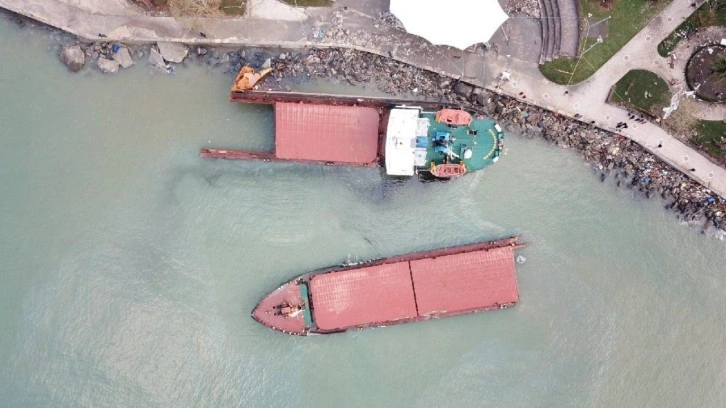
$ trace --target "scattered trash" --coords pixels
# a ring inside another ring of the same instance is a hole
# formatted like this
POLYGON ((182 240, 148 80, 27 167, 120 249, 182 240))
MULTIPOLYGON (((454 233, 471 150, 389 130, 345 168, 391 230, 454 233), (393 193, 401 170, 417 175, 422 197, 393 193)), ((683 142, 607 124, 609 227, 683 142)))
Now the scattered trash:
POLYGON ((318 28, 313 30, 313 38, 318 39, 324 39, 324 31, 322 28, 318 28))

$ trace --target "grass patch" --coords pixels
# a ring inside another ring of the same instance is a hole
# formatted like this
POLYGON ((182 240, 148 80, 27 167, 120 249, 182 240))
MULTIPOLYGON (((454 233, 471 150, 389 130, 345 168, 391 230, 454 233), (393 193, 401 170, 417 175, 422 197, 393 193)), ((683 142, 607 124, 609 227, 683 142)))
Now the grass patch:
POLYGON ((580 5, 580 14, 581 22, 586 19, 592 24, 610 16, 608 35, 601 44, 597 44, 597 40, 593 38, 586 38, 587 27, 583 27, 581 45, 581 58, 562 57, 539 66, 540 70, 545 77, 554 82, 560 84, 578 83, 589 77, 619 50, 637 33, 649 22, 651 18, 669 4, 671 0, 616 0, 613 7, 609 10, 602 8, 599 0, 578 0, 580 5), (593 15, 587 18, 589 14, 593 15))
POLYGON ((690 140, 697 146, 722 161, 726 160, 726 122, 722 121, 710 121, 700 120, 694 128, 699 134, 690 140))
MULTIPOLYGON (((240 16, 245 13, 246 5, 246 0, 221 0, 220 3, 219 9, 225 16, 240 16)), ((173 15, 174 3, 181 4, 192 4, 193 2, 183 0, 132 0, 143 5, 148 5, 150 1, 158 9, 166 9, 168 5, 173 15)), ((219 13, 215 10, 209 11, 205 11, 203 7, 193 8, 182 6, 181 9, 186 10, 191 10, 192 15, 185 15, 185 17, 197 17, 212 16, 216 17, 219 13)))
POLYGON ((658 53, 663 57, 667 57, 669 53, 673 51, 681 40, 686 36, 691 34, 699 28, 706 27, 714 25, 719 26, 726 26, 726 1, 722 0, 711 0, 706 2, 702 5, 672 32, 671 34, 658 44, 658 53))
POLYGON ((244 0, 222 0, 220 9, 225 15, 230 16, 240 16, 244 14, 246 5, 244 0))
POLYGON ((613 86, 610 95, 609 102, 655 116, 659 116, 663 108, 669 105, 671 97, 671 93, 667 84, 664 80, 652 72, 644 70, 631 70, 613 86))
POLYGON ((327 7, 332 5, 332 0, 283 0, 284 2, 293 6, 300 7, 327 7))

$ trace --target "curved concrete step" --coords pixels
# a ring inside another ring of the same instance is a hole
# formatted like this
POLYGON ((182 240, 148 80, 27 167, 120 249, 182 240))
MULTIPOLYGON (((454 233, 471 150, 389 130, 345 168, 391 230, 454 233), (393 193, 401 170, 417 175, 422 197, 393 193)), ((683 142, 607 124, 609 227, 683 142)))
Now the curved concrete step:
POLYGON ((557 59, 560 55, 560 53, 562 34, 562 22, 560 14, 559 4, 559 0, 551 0, 552 4, 553 20, 552 18, 554 29, 553 44, 553 48, 552 57, 557 59))
POLYGON ((558 41, 557 55, 576 57, 579 53, 580 39, 580 26, 579 5, 578 0, 551 0, 557 3, 558 14, 561 30, 558 41))
POLYGON ((553 59, 554 45, 555 30, 553 18, 553 13, 552 0, 541 0, 542 4, 541 13, 541 17, 543 32, 543 56, 540 58, 545 61, 550 61, 553 59))
POLYGON ((548 24, 548 19, 546 13, 546 7, 544 3, 547 0, 539 0, 541 17, 540 15, 539 21, 541 32, 541 40, 542 38, 539 63, 542 64, 546 61, 546 57, 547 49, 549 45, 548 24))

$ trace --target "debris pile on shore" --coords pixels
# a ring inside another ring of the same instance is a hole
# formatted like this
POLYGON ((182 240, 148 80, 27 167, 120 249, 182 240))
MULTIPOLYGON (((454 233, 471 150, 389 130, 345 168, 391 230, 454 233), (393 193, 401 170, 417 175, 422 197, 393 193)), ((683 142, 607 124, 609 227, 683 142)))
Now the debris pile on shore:
POLYGON ((234 72, 237 64, 246 63, 254 64, 262 60, 274 66, 274 81, 264 82, 265 89, 278 91, 287 80, 305 78, 331 78, 354 85, 376 86, 380 90, 392 95, 422 98, 477 111, 494 118, 510 132, 530 138, 541 137, 561 147, 574 149, 581 153, 585 161, 593 165, 603 182, 610 174, 614 177, 618 186, 624 186, 634 190, 646 197, 659 196, 668 203, 665 207, 677 213, 679 219, 701 228, 703 233, 726 235, 726 200, 682 174, 634 142, 625 137, 543 109, 525 104, 518 100, 407 65, 381 56, 349 50, 329 49, 311 49, 304 52, 286 52, 269 60, 262 54, 242 52, 229 58, 234 64, 231 68, 234 72))
POLYGON ((158 43, 152 46, 139 46, 131 47, 115 42, 101 42, 97 43, 76 43, 61 47, 60 58, 71 72, 76 72, 83 68, 84 64, 89 60, 98 67, 100 71, 109 74, 117 73, 120 68, 128 68, 135 64, 134 57, 138 59, 145 58, 147 63, 166 72, 172 72, 174 68, 172 63, 182 63, 190 51, 184 44, 168 43, 158 43))
POLYGON ((571 148, 581 153, 585 161, 593 165, 602 182, 610 175, 614 177, 618 186, 623 186, 634 190, 648 198, 659 196, 668 203, 664 207, 676 212, 679 219, 684 221, 695 227, 700 227, 702 232, 724 237, 726 229, 726 200, 691 179, 647 151, 641 146, 627 138, 563 116, 535 107, 524 104, 514 99, 494 94, 487 99, 485 110, 511 132, 530 138, 541 137, 563 148, 571 148))
MULTIPOLYGON (((191 60, 236 74, 245 64, 258 68, 273 67, 272 77, 258 86, 265 90, 287 90, 307 80, 323 78, 356 86, 374 86, 381 91, 399 98, 421 99, 473 110, 494 118, 509 132, 531 138, 541 137, 561 147, 574 149, 581 153, 585 161, 593 165, 603 181, 611 174, 617 181, 617 185, 631 188, 649 198, 656 195, 667 201, 666 208, 678 213, 679 219, 701 228, 701 232, 726 237, 726 200, 687 177, 627 138, 576 120, 461 82, 381 56, 347 49, 319 49, 271 51, 256 48, 232 50, 197 46, 191 49, 188 57, 179 59, 183 63, 191 60)), ((130 55, 147 58, 149 63, 170 71, 174 70, 170 60, 160 55, 158 46, 138 46, 131 49, 130 55)), ((81 44, 85 54, 92 60, 113 59, 120 46, 111 43, 81 44)))

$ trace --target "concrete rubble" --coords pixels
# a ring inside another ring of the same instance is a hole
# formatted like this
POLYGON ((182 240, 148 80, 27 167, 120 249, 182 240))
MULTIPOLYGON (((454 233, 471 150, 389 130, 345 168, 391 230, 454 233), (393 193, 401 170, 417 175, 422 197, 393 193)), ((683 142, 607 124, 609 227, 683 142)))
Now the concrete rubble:
MULTIPOLYGON (((568 117, 560 115, 478 87, 408 65, 382 56, 346 49, 269 50, 254 48, 232 50, 204 47, 198 47, 192 55, 192 61, 222 70, 234 76, 246 64, 258 69, 269 65, 273 70, 272 74, 259 85, 261 90, 291 90, 298 84, 315 78, 362 87, 373 87, 392 96, 441 102, 442 106, 453 106, 471 110, 496 119, 509 134, 530 138, 540 137, 558 146, 578 151, 602 181, 612 178, 617 186, 628 188, 647 198, 659 196, 664 202, 665 208, 675 212, 680 220, 700 229, 702 233, 726 238, 726 200, 671 167, 629 139, 568 117)), ((85 54, 100 61, 98 66, 108 64, 108 56, 113 56, 111 43, 87 44, 85 54)), ((149 52, 148 63, 167 70, 166 58, 152 46, 138 46, 130 50, 138 56, 149 52)), ((189 49, 183 47, 185 56, 189 49)), ((168 57, 179 61, 183 58, 168 57)))
POLYGON ((79 71, 84 66, 85 62, 85 55, 80 45, 73 45, 61 48, 60 58, 62 62, 67 66, 70 71, 75 72, 79 71))
MULTIPOLYGON (((442 106, 455 106, 474 111, 497 120, 508 133, 528 138, 541 137, 559 147, 577 150, 603 182, 611 176, 617 186, 629 188, 648 198, 659 196, 666 203, 665 208, 675 212, 680 220, 700 229, 702 233, 726 237, 726 200, 687 177, 634 142, 623 136, 597 128, 589 124, 530 105, 518 100, 407 65, 381 56, 349 50, 331 49, 313 49, 303 52, 287 52, 284 59, 272 57, 271 64, 274 70, 271 78, 261 84, 261 89, 278 90, 289 90, 292 83, 313 78, 325 78, 358 86, 375 86, 379 90, 398 97, 423 99, 442 102, 442 106)), ((213 65, 225 65, 228 71, 236 73, 238 68, 247 64, 258 67, 270 58, 265 51, 252 49, 229 52, 207 58, 206 63, 213 65)))
POLYGON ((100 70, 104 73, 116 73, 118 70, 120 65, 118 61, 101 57, 97 61, 97 65, 100 70))
POLYGON ((128 48, 124 47, 120 47, 113 55, 112 58, 119 63, 122 68, 128 68, 132 66, 134 62, 129 52, 128 48))
POLYGON ((151 65, 165 70, 168 68, 164 59, 160 53, 155 49, 151 48, 149 52, 149 56, 147 60, 147 62, 151 65))
POLYGON ((176 43, 162 42, 157 43, 159 52, 165 61, 175 63, 181 63, 188 54, 188 49, 185 45, 176 43))

